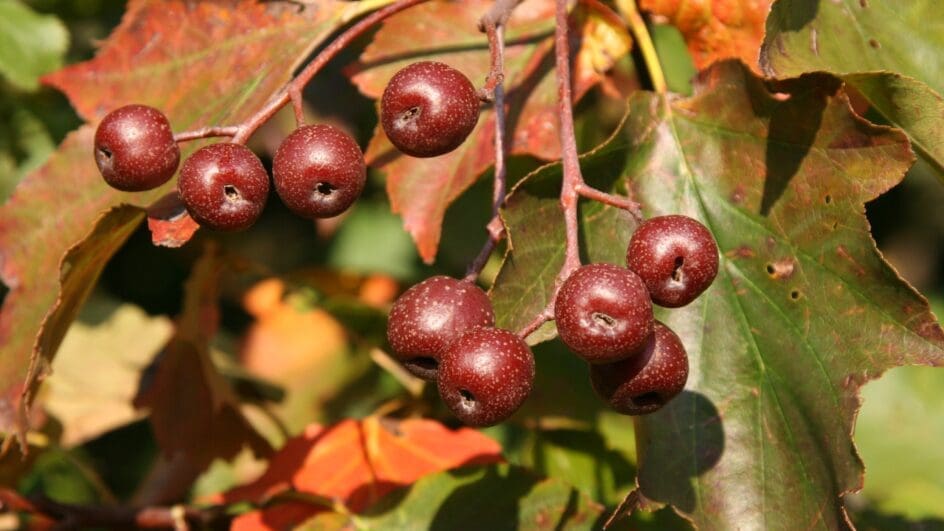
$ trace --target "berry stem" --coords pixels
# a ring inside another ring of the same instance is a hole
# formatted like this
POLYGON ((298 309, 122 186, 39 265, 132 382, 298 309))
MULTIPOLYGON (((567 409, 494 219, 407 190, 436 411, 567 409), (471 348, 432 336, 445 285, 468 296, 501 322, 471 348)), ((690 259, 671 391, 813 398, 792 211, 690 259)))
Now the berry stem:
POLYGON ((245 144, 251 135, 288 103, 292 103, 296 120, 299 126, 304 125, 302 101, 302 90, 319 71, 341 51, 353 41, 379 22, 395 14, 429 0, 398 0, 368 15, 347 29, 327 46, 296 76, 258 110, 239 125, 224 127, 209 127, 174 135, 178 142, 215 136, 232 136, 232 143, 245 144))
POLYGON ((628 211, 634 218, 637 224, 641 224, 645 218, 642 212, 641 205, 637 202, 625 197, 607 193, 590 186, 582 182, 577 184, 576 189, 579 196, 589 199, 617 208, 628 211))
MULTIPOLYGON (((504 97, 504 22, 507 16, 495 18, 491 11, 480 21, 488 38, 490 53, 490 72, 481 93, 494 103, 495 122, 494 141, 495 154, 493 195, 492 202, 492 217, 486 227, 488 234, 485 244, 468 268, 465 280, 474 281, 481 272, 498 243, 504 236, 504 228, 499 215, 499 210, 503 206, 506 193, 507 173, 505 159, 507 151, 505 106, 504 97)), ((517 5, 516 1, 508 3, 509 10, 517 5)), ((495 5, 503 2, 498 0, 495 5)))
POLYGON ((179 133, 174 135, 174 141, 179 143, 198 139, 215 137, 230 136, 234 136, 238 131, 238 127, 234 126, 212 126, 179 133))
POLYGON ((662 94, 667 92, 665 77, 652 40, 647 28, 645 21, 639 11, 635 0, 616 0, 616 4, 619 11, 628 23, 638 45, 655 92, 662 94))

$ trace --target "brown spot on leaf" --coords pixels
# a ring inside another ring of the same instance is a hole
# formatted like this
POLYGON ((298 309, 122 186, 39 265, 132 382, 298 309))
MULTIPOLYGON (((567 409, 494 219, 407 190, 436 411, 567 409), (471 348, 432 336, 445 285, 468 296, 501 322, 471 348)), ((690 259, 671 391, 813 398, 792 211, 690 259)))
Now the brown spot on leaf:
POLYGON ((755 257, 755 253, 751 247, 746 245, 742 245, 731 252, 732 257, 749 259, 755 257))
POLYGON ((768 273, 774 280, 782 280, 788 278, 793 274, 795 267, 794 259, 786 258, 774 262, 768 263, 766 267, 768 273))
POLYGON ((744 201, 745 197, 745 193, 743 185, 739 184, 732 193, 730 199, 733 204, 740 204, 744 201))
POLYGON ((839 256, 845 260, 850 263, 855 270, 856 275, 861 277, 866 275, 866 271, 856 260, 848 251, 843 245, 838 245, 836 251, 839 256))
POLYGON ((868 40, 869 44, 872 48, 877 49, 881 47, 879 42, 875 39, 873 38, 868 40))

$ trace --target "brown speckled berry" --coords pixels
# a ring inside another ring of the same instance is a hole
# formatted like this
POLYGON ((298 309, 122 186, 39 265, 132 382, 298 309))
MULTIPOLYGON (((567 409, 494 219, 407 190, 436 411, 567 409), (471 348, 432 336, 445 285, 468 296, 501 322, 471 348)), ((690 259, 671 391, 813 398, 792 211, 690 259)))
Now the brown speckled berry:
POLYGON ((96 130, 94 141, 94 154, 97 165, 105 181, 114 188, 124 191, 141 191, 153 189, 167 182, 176 172, 180 159, 180 152, 167 118, 160 110, 144 105, 134 104, 119 108, 106 115, 96 130))
POLYGON ((482 427, 497 424, 512 415, 521 405, 531 392, 535 375, 535 365, 532 352, 523 340, 509 331, 493 328, 477 328, 466 333, 442 354, 439 373, 438 390, 444 402, 460 421, 471 426, 482 427))
POLYGON ((202 226, 221 231, 237 231, 251 227, 262 213, 269 192, 269 180, 265 170, 257 156, 243 145, 231 143, 218 143, 201 148, 184 161, 178 181, 178 192, 190 215, 202 226))
POLYGON ((439 360, 442 353, 465 332, 473 328, 493 326, 495 318, 491 303, 487 295, 474 284, 445 276, 434 276, 414 285, 400 296, 393 305, 388 319, 387 336, 395 357, 414 375, 431 381, 437 378, 439 360))
POLYGON ((686 305, 696 298, 710 286, 718 272, 719 262, 717 245, 709 230, 704 225, 689 217, 678 214, 652 218, 640 225, 633 235, 627 250, 627 266, 639 275, 646 284, 653 301, 660 306, 673 308, 686 305))
POLYGON ((300 216, 312 219, 337 216, 349 208, 363 191, 366 179, 366 168, 362 152, 352 137, 337 128, 327 125, 302 126, 292 132, 280 145, 273 160, 273 180, 277 193, 287 207, 300 216))
POLYGON ((599 263, 583 266, 572 273, 561 287, 555 303, 555 320, 560 338, 574 353, 590 363, 607 363, 623 359, 633 355, 641 349, 652 330, 653 315, 651 302, 644 283, 636 274, 627 269, 610 264, 599 263))
POLYGON ((400 70, 391 78, 381 98, 381 124, 388 138, 403 153, 417 157, 433 157, 447 153, 458 147, 473 130, 478 120, 480 102, 474 87, 465 75, 450 66, 438 62, 425 61, 412 64, 400 70))
POLYGON ((670 328, 656 320, 653 332, 640 354, 616 363, 590 366, 591 382, 596 393, 606 401, 617 412, 628 415, 640 415, 654 412, 662 407, 682 391, 687 380, 689 367, 686 353, 680 339, 670 328))

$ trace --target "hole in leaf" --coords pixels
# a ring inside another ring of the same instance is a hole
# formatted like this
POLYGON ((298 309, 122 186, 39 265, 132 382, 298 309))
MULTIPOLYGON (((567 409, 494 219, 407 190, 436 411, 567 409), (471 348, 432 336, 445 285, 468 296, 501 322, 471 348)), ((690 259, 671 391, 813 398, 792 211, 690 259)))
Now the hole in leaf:
POLYGON ((824 201, 827 205, 831 203, 832 199, 830 194, 828 194, 824 197, 824 201))
POLYGON ((662 401, 660 395, 656 392, 648 392, 633 398, 633 402, 639 407, 656 406, 660 405, 662 401))
POLYGON ((671 276, 673 280, 678 281, 682 281, 682 273, 681 269, 684 264, 684 257, 680 256, 677 256, 674 261, 674 268, 671 276))
POLYGON ((336 187, 329 183, 325 182, 320 182, 315 185, 315 192, 323 196, 330 196, 336 189, 336 187))
POLYGON ((230 201, 235 201, 239 200, 241 196, 237 188, 233 185, 224 185, 223 189, 225 197, 230 201))
POLYGON ((461 397, 463 407, 469 408, 473 408, 476 404, 476 398, 472 393, 465 389, 460 389, 459 393, 461 397))
POLYGON ((767 264, 766 269, 767 273, 772 276, 775 274, 775 268, 773 264, 767 264))
POLYGON ((592 319, 598 324, 607 328, 613 328, 616 324, 617 321, 613 317, 601 312, 593 312, 591 315, 592 319))
POLYGON ((798 290, 793 290, 792 292, 791 290, 790 296, 792 300, 797 300, 800 298, 801 294, 798 290))

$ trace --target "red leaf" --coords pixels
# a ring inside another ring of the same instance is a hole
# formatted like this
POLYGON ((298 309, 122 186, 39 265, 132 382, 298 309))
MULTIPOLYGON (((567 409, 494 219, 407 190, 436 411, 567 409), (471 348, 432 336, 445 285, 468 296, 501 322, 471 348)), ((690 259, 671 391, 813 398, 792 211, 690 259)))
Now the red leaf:
MULTIPOLYGON (((352 70, 352 80, 365 95, 379 99, 389 79, 401 68, 417 60, 434 60, 444 62, 462 71, 476 84, 483 82, 489 70, 489 57, 486 37, 477 29, 477 22, 493 3, 488 0, 468 0, 454 3, 436 2, 422 5, 387 20, 352 70), (417 34, 424 35, 422 42, 435 43, 434 47, 418 48, 417 34)), ((369 164, 384 169, 388 175, 387 188, 394 211, 403 214, 405 228, 411 233, 424 260, 432 263, 438 247, 442 221, 446 208, 486 170, 491 166, 494 159, 494 113, 489 109, 482 111, 478 126, 462 146, 449 154, 429 159, 420 159, 400 155, 378 127, 365 155, 369 164)), ((507 26, 505 70, 511 153, 551 160, 560 157, 557 129, 556 84, 553 68, 553 2, 546 0, 525 0, 514 12, 507 26)), ((595 0, 581 3, 572 23, 579 31, 572 32, 581 44, 573 47, 578 58, 575 74, 575 93, 578 98, 602 79, 612 62, 628 51, 628 36, 615 15, 595 0), (610 51, 610 63, 601 60, 600 48, 610 51), (600 32, 601 25, 610 25, 611 33, 600 32), (592 37, 584 39, 584 31, 592 37)))
POLYGON ((149 207, 147 211, 148 228, 152 234, 152 241, 155 245, 176 248, 185 244, 199 228, 199 224, 190 216, 176 191, 172 191, 149 207))
MULTIPOLYGON (((205 125, 232 125, 247 117, 288 80, 294 67, 347 17, 364 9, 359 3, 325 0, 300 8, 295 5, 249 1, 188 2, 139 0, 130 2, 123 20, 95 58, 47 76, 44 81, 64 91, 82 116, 92 121, 124 103, 139 102, 162 108, 176 130, 205 125)), ((24 432, 25 416, 18 408, 22 401, 25 410, 66 329, 108 259, 143 218, 140 210, 173 189, 173 181, 153 192, 130 194, 109 189, 98 174, 92 158, 93 127, 86 126, 69 135, 47 164, 27 177, 0 210, 0 275, 10 291, 0 312, 0 350, 5 354, 0 369, 0 432, 24 432), (60 261, 70 248, 75 248, 63 266, 60 283, 60 261), (77 266, 85 273, 81 277, 66 273, 77 266), (113 209, 127 203, 139 209, 113 209)), ((187 234, 175 225, 173 234, 159 234, 159 240, 182 242, 187 234)))
MULTIPOLYGON (((246 501, 261 503, 275 495, 289 490, 341 502, 351 511, 362 511, 394 489, 413 483, 424 475, 465 465, 501 462, 500 445, 475 430, 464 428, 453 431, 434 421, 417 419, 399 421, 370 417, 361 421, 347 420, 326 428, 316 425, 309 426, 304 433, 290 440, 272 459, 266 472, 255 482, 220 495, 216 501, 228 503, 246 501)), ((281 529, 300 523, 323 508, 313 504, 289 502, 245 514, 234 520, 233 529, 281 529)))
POLYGON ((667 17, 672 25, 676 26, 684 36, 696 67, 702 69, 719 60, 727 58, 740 58, 756 73, 761 74, 758 63, 761 44, 764 36, 766 18, 770 8, 771 0, 641 0, 640 7, 655 14, 667 17))

